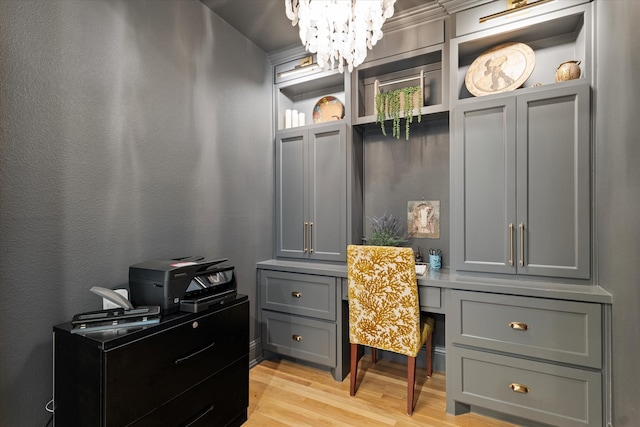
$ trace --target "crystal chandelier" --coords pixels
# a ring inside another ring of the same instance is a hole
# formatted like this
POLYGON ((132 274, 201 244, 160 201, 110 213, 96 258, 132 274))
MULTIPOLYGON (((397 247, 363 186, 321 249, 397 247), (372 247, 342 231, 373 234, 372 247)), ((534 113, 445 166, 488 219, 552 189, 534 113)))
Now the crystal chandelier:
POLYGON ((301 40, 307 51, 317 54, 317 64, 325 69, 333 69, 336 61, 340 72, 344 72, 344 64, 347 64, 349 72, 362 63, 366 57, 367 49, 371 49, 383 35, 381 28, 386 19, 391 17, 394 12, 393 7, 396 0, 285 0, 286 15, 292 22, 292 26, 299 25, 299 33, 301 40))

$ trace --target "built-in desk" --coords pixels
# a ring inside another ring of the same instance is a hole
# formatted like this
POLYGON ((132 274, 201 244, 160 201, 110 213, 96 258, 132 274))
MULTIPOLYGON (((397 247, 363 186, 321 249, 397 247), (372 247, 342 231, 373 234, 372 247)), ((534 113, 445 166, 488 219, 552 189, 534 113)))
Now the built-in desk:
MULTIPOLYGON (((447 383, 447 412, 457 414, 469 411, 472 406, 497 412, 521 419, 562 426, 598 426, 602 423, 608 387, 611 295, 597 285, 518 280, 451 273, 447 268, 417 277, 422 311, 444 315, 447 383)), ((277 260, 268 260, 257 264, 259 315, 262 331, 262 350, 329 368, 337 381, 342 381, 349 372, 347 285, 347 268, 345 264, 331 264, 277 260)))

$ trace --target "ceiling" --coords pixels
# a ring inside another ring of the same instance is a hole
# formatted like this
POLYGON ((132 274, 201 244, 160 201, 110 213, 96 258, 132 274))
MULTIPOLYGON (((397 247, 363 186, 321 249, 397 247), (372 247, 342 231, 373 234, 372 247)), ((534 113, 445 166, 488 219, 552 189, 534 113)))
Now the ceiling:
MULTIPOLYGON (((232 26, 266 52, 270 53, 293 47, 301 46, 297 26, 293 27, 290 20, 285 15, 285 0, 199 0, 232 26)), ((415 14, 425 9, 436 9, 446 12, 447 7, 451 13, 451 6, 459 8, 464 0, 397 0, 394 7, 395 12, 393 19, 415 14)), ((467 6, 488 1, 486 0, 464 1, 467 6)))

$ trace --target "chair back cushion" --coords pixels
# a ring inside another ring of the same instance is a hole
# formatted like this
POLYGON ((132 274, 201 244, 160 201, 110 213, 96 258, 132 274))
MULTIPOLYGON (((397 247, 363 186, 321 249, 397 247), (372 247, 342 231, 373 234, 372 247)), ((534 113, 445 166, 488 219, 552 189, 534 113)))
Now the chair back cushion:
POLYGON ((359 245, 349 245, 347 251, 350 342, 416 357, 422 344, 420 333, 420 312, 413 250, 409 248, 359 245))

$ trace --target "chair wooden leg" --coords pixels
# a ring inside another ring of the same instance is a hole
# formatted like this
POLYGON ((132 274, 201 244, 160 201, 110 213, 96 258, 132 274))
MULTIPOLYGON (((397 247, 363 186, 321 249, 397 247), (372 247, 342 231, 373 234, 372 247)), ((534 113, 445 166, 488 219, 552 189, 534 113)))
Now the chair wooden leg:
POLYGON ((375 365, 377 362, 377 349, 372 347, 370 347, 371 353, 372 363, 375 365))
POLYGON ((354 396, 356 392, 357 367, 358 361, 358 344, 351 343, 351 348, 350 371, 350 396, 354 396))
POLYGON ((411 416, 413 412, 413 408, 414 394, 416 361, 416 357, 408 356, 407 365, 407 415, 411 416))
POLYGON ((427 377, 430 378, 432 374, 432 340, 433 334, 430 334, 428 338, 426 344, 426 359, 427 377))

